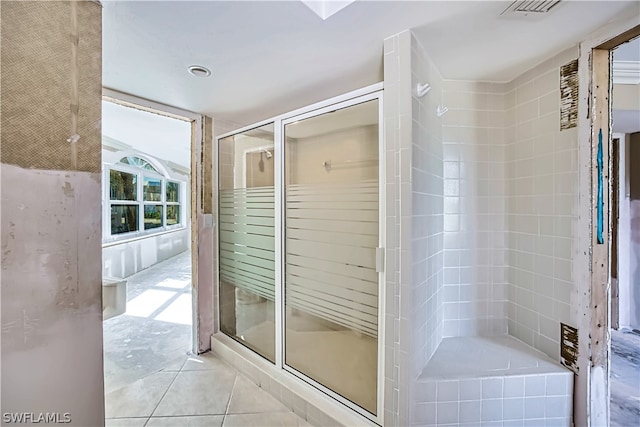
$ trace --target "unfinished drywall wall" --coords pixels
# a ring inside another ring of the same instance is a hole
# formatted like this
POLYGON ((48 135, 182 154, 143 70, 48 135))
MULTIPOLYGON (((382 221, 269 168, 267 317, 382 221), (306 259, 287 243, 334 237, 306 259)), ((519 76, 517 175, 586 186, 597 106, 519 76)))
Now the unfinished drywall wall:
POLYGON ((192 233, 191 246, 196 253, 192 258, 193 313, 198 317, 194 317, 195 331, 194 338, 194 351, 201 353, 211 349, 211 337, 214 331, 216 315, 214 304, 216 262, 215 257, 215 233, 213 228, 214 190, 213 165, 213 118, 202 116, 199 129, 193 129, 192 136, 191 184, 192 192, 192 214, 195 214, 191 221, 192 233))
POLYGON ((93 2, 3 2, 1 12, 1 111, 1 207, 2 283, 1 292, 2 350, 1 406, 3 414, 31 414, 34 421, 43 416, 81 426, 102 425, 104 421, 102 350, 100 118, 101 86, 101 6, 93 2))

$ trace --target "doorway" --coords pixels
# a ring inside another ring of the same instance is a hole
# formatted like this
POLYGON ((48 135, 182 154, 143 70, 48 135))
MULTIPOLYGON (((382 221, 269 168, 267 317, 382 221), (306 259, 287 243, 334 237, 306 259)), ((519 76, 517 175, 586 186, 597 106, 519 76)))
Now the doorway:
POLYGON ((314 386, 349 407, 373 420, 381 420, 381 374, 382 324, 380 291, 383 281, 381 252, 384 220, 381 198, 384 174, 379 160, 382 151, 380 118, 381 114, 381 92, 374 92, 351 99, 337 100, 325 107, 302 110, 223 135, 218 139, 219 309, 221 331, 255 352, 280 369, 314 386))
POLYGON ((630 67, 640 71, 640 27, 635 27, 591 50, 592 66, 593 115, 591 119, 592 161, 593 227, 592 283, 591 354, 591 420, 594 425, 605 424, 615 426, 635 425, 640 415, 640 336, 636 335, 632 324, 636 316, 635 293, 640 297, 640 283, 634 279, 638 256, 634 249, 634 239, 638 239, 637 224, 633 220, 633 178, 632 135, 640 129, 640 73, 629 72, 630 67))
POLYGON ((151 108, 125 101, 118 97, 105 96, 102 103, 103 245, 103 324, 105 390, 107 418, 110 414, 109 396, 120 389, 183 360, 193 348, 194 324, 191 245, 192 237, 191 170, 192 118, 175 115, 160 108, 151 108))
POLYGON ((634 80, 620 75, 620 68, 629 68, 630 64, 640 64, 640 37, 612 49, 612 98, 611 102, 612 120, 612 142, 611 253, 610 259, 611 303, 610 412, 610 422, 612 426, 624 426, 634 424, 640 417, 640 169, 634 166, 640 164, 640 76, 634 80))

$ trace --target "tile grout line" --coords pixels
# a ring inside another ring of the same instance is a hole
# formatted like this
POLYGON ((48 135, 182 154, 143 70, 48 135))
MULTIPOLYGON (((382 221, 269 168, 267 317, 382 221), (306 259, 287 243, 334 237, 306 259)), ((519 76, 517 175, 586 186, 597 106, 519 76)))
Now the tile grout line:
POLYGON ((232 398, 234 394, 235 388, 237 381, 239 372, 238 371, 234 369, 235 373, 233 385, 228 400, 226 407, 225 412, 223 415, 222 424, 221 422, 221 427, 223 427, 230 407, 230 403, 232 398))
POLYGON ((179 370, 181 371, 176 372, 176 374, 161 397, 158 402, 155 406, 149 417, 144 425, 144 427, 146 427, 148 423, 162 401, 177 378, 177 376, 183 371, 179 370))

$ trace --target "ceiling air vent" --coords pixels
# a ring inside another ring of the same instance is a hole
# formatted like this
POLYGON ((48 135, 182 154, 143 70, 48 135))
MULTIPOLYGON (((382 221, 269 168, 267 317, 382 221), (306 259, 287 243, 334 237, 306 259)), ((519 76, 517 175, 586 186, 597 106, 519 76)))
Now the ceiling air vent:
POLYGON ((561 0, 516 0, 500 14, 502 15, 511 14, 529 15, 527 14, 542 14, 550 12, 553 8, 559 4, 561 0))

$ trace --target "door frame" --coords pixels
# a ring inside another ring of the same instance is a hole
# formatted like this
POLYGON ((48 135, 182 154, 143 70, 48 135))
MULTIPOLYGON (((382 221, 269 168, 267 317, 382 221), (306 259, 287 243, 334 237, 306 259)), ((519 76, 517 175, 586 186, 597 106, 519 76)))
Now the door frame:
POLYGON ((597 426, 609 424, 610 324, 611 279, 609 269, 611 249, 611 212, 612 174, 611 98, 611 65, 610 50, 640 35, 640 28, 635 17, 622 19, 605 26, 580 44, 579 71, 579 102, 578 125, 579 181, 580 197, 579 208, 578 233, 578 251, 574 268, 574 275, 580 287, 576 301, 579 305, 580 320, 579 327, 579 369, 574 388, 574 421, 576 425, 597 426), (602 130, 602 173, 598 173, 599 130, 602 130), (598 242, 598 214, 599 204, 602 217, 602 240, 598 242), (603 194, 602 201, 598 203, 598 181, 601 177, 603 194))
MULTIPOLYGON (((379 197, 378 228, 378 248, 385 248, 386 223, 385 198, 386 175, 383 162, 384 156, 383 103, 383 92, 379 90, 341 101, 337 99, 335 103, 320 108, 314 109, 294 115, 290 114, 283 115, 279 124, 281 137, 279 141, 282 145, 276 151, 276 157, 280 156, 279 168, 276 172, 276 203, 280 209, 284 209, 285 197, 285 187, 284 164, 285 152, 284 141, 286 125, 370 101, 378 100, 378 193, 379 197)), ((280 351, 280 355, 278 367, 312 385, 363 416, 381 424, 383 420, 384 372, 384 338, 383 334, 385 317, 384 302, 384 280, 383 261, 378 259, 377 263, 378 281, 378 326, 377 337, 378 355, 377 378, 377 401, 376 416, 370 413, 339 394, 285 363, 284 358, 286 341, 284 332, 285 310, 283 296, 278 299, 280 303, 280 311, 275 311, 283 317, 275 322, 281 326, 276 329, 276 335, 281 334, 276 339, 276 344, 280 351)), ((280 271, 275 275, 280 278, 279 286, 283 292, 285 287, 284 279, 285 263, 284 213, 282 210, 278 218, 282 221, 276 253, 276 269, 280 271)))
POLYGON ((204 117, 197 113, 149 100, 108 88, 103 87, 102 100, 124 106, 184 121, 191 123, 191 140, 190 153, 191 157, 190 174, 190 188, 186 190, 191 192, 190 203, 191 250, 192 272, 192 328, 191 351, 195 354, 205 351, 199 343, 201 333, 209 334, 207 330, 200 316, 199 301, 206 299, 207 295, 201 295, 202 289, 199 285, 198 267, 199 239, 201 232, 200 228, 202 212, 200 208, 202 204, 202 154, 204 142, 203 138, 204 132, 203 126, 204 117))
POLYGON ((624 174, 624 166, 621 167, 621 161, 624 161, 624 137, 617 134, 612 134, 612 159, 611 178, 612 182, 611 205, 611 244, 610 271, 611 285, 610 308, 610 329, 619 330, 620 306, 619 296, 620 294, 620 248, 621 244, 620 237, 620 221, 621 203, 624 199, 620 197, 621 191, 624 187, 621 178, 621 170, 624 174))

